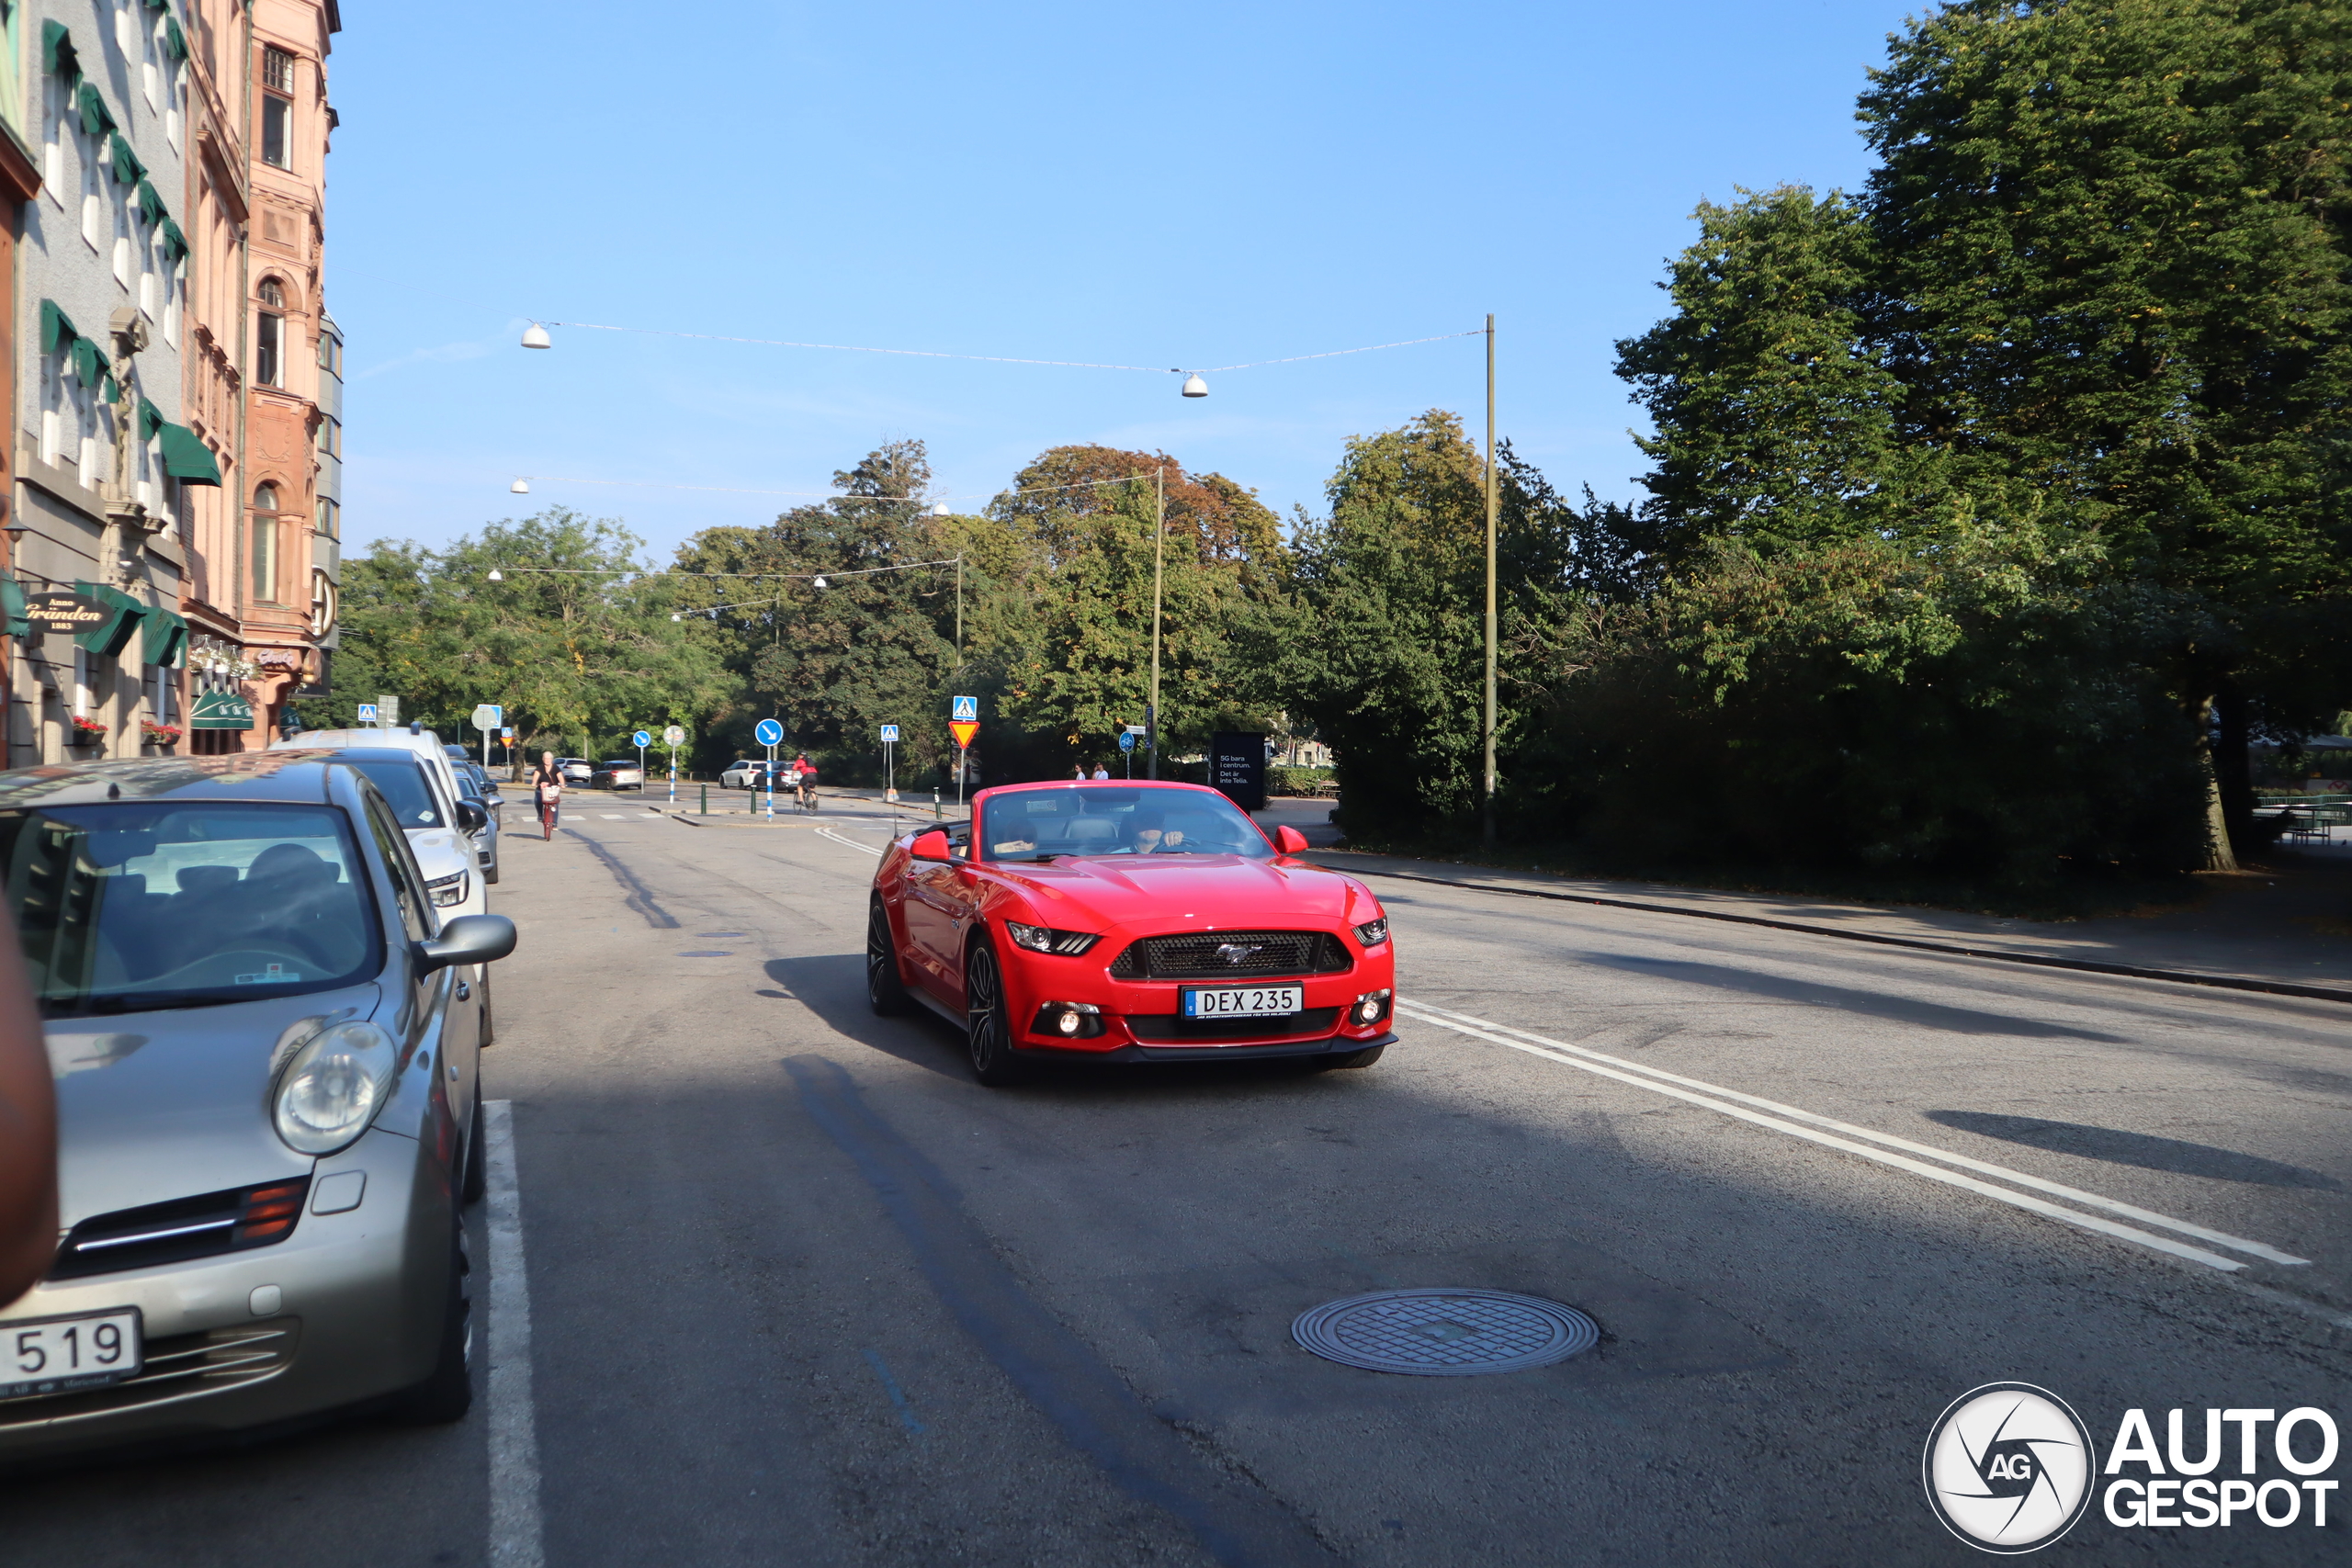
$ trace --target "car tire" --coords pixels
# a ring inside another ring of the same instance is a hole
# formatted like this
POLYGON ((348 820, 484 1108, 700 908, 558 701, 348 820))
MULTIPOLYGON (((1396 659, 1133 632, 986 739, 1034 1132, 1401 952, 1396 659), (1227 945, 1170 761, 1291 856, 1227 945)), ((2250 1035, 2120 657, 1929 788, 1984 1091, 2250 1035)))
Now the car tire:
POLYGON ((485 1111, 477 1074, 476 1094, 468 1142, 466 1162, 461 1189, 463 1206, 469 1207, 478 1204, 487 1196, 487 1167, 485 1135, 485 1111))
POLYGON ((453 1222, 448 1283, 444 1298, 440 1340, 435 1368, 426 1379, 400 1396, 393 1412, 397 1420, 409 1425, 449 1425, 460 1420, 469 1412, 473 1395, 471 1371, 472 1336, 469 1246, 461 1215, 453 1222))
POLYGON ((910 999, 905 987, 885 906, 878 896, 870 898, 866 952, 866 984, 869 1004, 875 1014, 887 1017, 902 1015, 910 1010, 910 999))
POLYGON ((984 1087, 998 1088, 1022 1083, 1033 1076, 1032 1066, 1015 1056, 1012 1040, 1012 1021, 1007 1004, 1001 970, 991 944, 983 937, 975 941, 966 962, 967 1050, 976 1077, 984 1087))
POLYGON ((1380 1060, 1385 1050, 1385 1044, 1369 1046, 1353 1052, 1327 1055, 1313 1059, 1316 1071, 1368 1068, 1380 1060))

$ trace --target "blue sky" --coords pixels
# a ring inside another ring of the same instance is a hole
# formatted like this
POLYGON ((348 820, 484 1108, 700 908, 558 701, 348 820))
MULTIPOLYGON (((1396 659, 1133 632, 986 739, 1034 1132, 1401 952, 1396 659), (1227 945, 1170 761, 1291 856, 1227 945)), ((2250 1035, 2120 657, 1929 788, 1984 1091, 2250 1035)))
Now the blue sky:
POLYGON ((348 4, 329 69, 341 121, 329 167, 327 300, 347 334, 347 548, 384 536, 438 542, 552 502, 624 519, 659 555, 703 525, 764 522, 789 498, 539 480, 528 500, 507 491, 515 474, 810 492, 884 438, 925 439, 943 491, 971 510, 1043 448, 1078 441, 1159 449, 1250 485, 1279 511, 1319 502, 1344 442, 1440 405, 1482 420, 1483 361, 1476 338, 1213 376, 1207 400, 1182 400, 1178 377, 767 347, 555 328, 551 353, 514 346, 526 317, 884 347, 1149 366, 1225 366, 1499 324, 1501 433, 1565 490, 1630 498, 1643 466, 1611 344, 1657 319, 1664 260, 1689 242, 1694 204, 1788 181, 1854 188, 1867 171, 1852 101, 1907 8, 1886 0, 1655 0, 1651 5, 1198 3, 1180 7, 1014 4, 807 6, 729 0, 657 9, 602 0, 348 4))

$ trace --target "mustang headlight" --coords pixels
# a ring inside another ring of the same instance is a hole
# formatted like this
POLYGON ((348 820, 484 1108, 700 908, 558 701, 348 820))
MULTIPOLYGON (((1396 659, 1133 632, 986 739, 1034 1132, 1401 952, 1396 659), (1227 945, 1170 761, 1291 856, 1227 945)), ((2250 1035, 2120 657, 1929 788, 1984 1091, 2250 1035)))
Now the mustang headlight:
POLYGON ((457 906, 464 901, 469 889, 469 874, 463 870, 443 877, 428 881, 426 886, 433 903, 437 908, 457 906))
POLYGON ((1098 933, 1063 931, 1034 926, 1008 920, 1005 927, 1017 946, 1035 952, 1067 955, 1083 954, 1101 939, 1098 933))
POLYGON ((1379 945, 1388 940, 1388 920, 1384 917, 1355 926, 1353 931, 1360 943, 1367 949, 1379 945))
POLYGON ((330 1026, 295 1052, 280 1075, 272 1100, 273 1122, 279 1136, 291 1149, 305 1155, 328 1155, 347 1145, 363 1133, 385 1102, 397 1063, 396 1048, 383 1031, 368 1021, 351 1021, 330 1026))

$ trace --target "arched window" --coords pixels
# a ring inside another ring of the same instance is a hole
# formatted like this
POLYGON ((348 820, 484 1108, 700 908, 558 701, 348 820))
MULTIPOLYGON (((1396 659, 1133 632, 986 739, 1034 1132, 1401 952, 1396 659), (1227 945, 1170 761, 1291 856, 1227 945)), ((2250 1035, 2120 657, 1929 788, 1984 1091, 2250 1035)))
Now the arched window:
POLYGON ((284 324, 285 289, 278 279, 267 276, 259 286, 259 298, 264 308, 258 314, 255 347, 254 375, 257 385, 284 386, 284 324))
POLYGON ((277 516, 279 506, 278 491, 275 484, 265 482, 255 488, 253 503, 252 596, 258 603, 275 603, 278 564, 279 521, 277 516))

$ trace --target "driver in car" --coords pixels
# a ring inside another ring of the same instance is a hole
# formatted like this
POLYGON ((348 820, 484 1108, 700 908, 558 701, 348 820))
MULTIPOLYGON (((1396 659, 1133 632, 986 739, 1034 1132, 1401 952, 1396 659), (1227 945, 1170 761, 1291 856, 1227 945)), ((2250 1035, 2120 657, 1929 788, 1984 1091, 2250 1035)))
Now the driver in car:
POLYGON ((1165 829, 1163 818, 1156 814, 1138 813, 1129 824, 1129 852, 1140 855, 1159 852, 1178 852, 1184 840, 1182 830, 1165 829))

